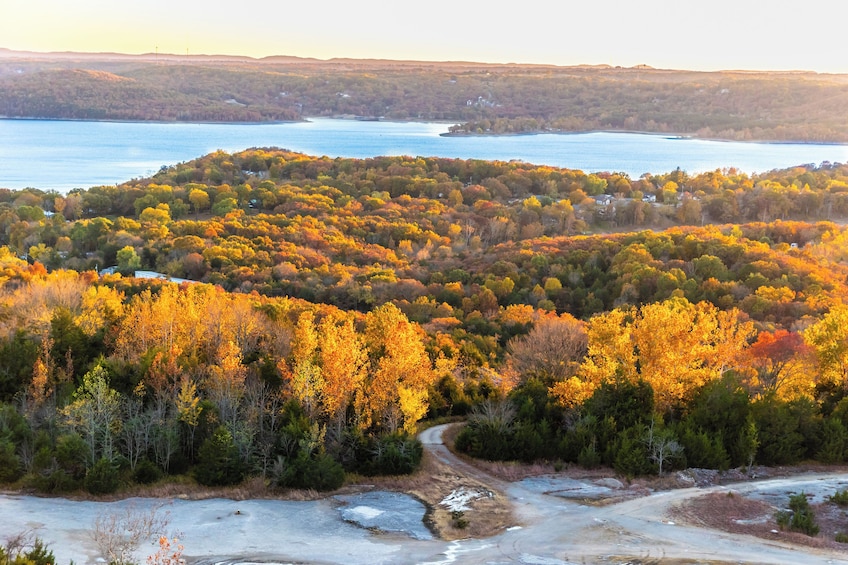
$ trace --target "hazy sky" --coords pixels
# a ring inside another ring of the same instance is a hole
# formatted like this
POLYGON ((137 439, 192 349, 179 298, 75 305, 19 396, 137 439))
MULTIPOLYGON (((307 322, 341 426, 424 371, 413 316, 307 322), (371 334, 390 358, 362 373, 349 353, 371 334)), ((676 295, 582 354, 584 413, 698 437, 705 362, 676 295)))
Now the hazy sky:
POLYGON ((796 69, 848 73, 848 50, 844 29, 848 8, 846 0, 768 0, 531 0, 505 1, 429 0, 422 2, 392 2, 388 0, 243 0, 231 2, 188 0, 0 0, 0 47, 39 51, 111 51, 129 53, 230 54, 255 56, 290 55, 325 59, 335 57, 535 63, 636 65, 647 64, 658 68, 787 70, 796 69))

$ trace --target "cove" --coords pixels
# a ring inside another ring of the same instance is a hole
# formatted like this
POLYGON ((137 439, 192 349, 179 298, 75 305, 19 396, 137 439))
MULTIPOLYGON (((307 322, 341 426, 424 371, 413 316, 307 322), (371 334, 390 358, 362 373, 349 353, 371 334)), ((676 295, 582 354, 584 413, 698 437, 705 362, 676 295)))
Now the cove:
POLYGON ((540 134, 505 136, 443 136, 450 123, 380 122, 316 118, 304 123, 240 124, 27 120, 0 119, 0 187, 15 189, 28 187, 65 192, 77 188, 120 183, 154 174, 161 167, 187 161, 219 149, 233 153, 251 147, 276 147, 318 156, 363 158, 384 155, 436 156, 440 157, 514 161, 591 171, 625 172, 635 179, 644 173, 663 173, 679 168, 691 173, 734 167, 749 174, 810 163, 848 162, 848 145, 823 144, 724 142, 648 134, 600 132, 569 134, 540 134))

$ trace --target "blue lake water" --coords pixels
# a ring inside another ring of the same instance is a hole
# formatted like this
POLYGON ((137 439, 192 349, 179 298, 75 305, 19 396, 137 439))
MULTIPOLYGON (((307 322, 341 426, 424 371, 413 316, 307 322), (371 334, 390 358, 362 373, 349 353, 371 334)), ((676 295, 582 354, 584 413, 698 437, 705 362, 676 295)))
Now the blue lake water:
POLYGON ((509 136, 447 137, 439 135, 447 131, 448 124, 426 123, 367 122, 350 120, 314 119, 309 122, 268 124, 228 124, 105 122, 35 120, 0 120, 0 187, 19 189, 29 187, 65 192, 74 188, 117 183, 153 174, 162 166, 187 161, 218 149, 230 152, 253 147, 279 147, 308 154, 359 158, 383 155, 434 156, 508 161, 515 160, 592 171, 623 171, 635 178, 644 173, 663 173, 679 168, 695 173, 729 167, 752 173, 809 163, 848 162, 848 145, 743 143, 700 140, 657 135, 600 132, 564 135, 550 134, 509 136))

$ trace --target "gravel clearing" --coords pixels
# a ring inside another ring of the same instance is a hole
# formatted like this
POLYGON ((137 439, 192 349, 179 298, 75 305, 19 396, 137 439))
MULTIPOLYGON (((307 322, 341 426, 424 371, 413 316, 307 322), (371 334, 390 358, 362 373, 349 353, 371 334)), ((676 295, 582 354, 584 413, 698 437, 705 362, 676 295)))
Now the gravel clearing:
MULTIPOLYGON (((142 510, 164 502, 170 517, 170 531, 161 533, 181 538, 189 565, 240 565, 298 563, 361 565, 451 564, 488 565, 504 563, 542 564, 651 563, 657 565, 755 563, 777 565, 848 564, 848 551, 825 539, 806 546, 796 533, 770 531, 774 527, 764 520, 775 502, 783 504, 791 492, 806 492, 820 499, 848 487, 848 474, 841 470, 719 485, 723 477, 697 471, 652 482, 636 481, 627 485, 599 475, 578 480, 559 473, 507 483, 457 458, 441 445, 442 427, 430 428, 425 448, 450 469, 462 468, 465 477, 479 487, 452 487, 436 499, 455 506, 470 505, 464 516, 474 528, 474 520, 485 520, 486 488, 499 489, 512 510, 505 514, 495 535, 449 542, 436 539, 424 524, 425 506, 415 497, 395 492, 369 492, 331 496, 320 500, 304 501, 207 499, 203 500, 162 500, 134 498, 116 502, 97 502, 0 494, 0 541, 23 530, 32 530, 49 544, 61 565, 74 561, 78 565, 103 563, 89 532, 97 515, 132 505, 142 510), (728 528, 699 519, 703 514, 724 515, 728 528), (663 484, 679 487, 670 490, 650 491, 663 484), (586 504, 593 497, 604 499, 602 504, 586 504)), ((833 520, 826 523, 827 532, 841 526, 845 510, 832 508, 833 520)), ((140 564, 155 550, 152 540, 135 555, 140 564)), ((444 507, 431 501, 443 513, 444 507)))
POLYGON ((423 520, 426 512, 425 506, 413 497, 400 493, 378 491, 352 495, 338 495, 333 498, 346 504, 340 510, 341 516, 345 521, 358 525, 364 528, 377 530, 385 532, 399 532, 419 540, 433 540, 433 535, 424 524, 423 520))

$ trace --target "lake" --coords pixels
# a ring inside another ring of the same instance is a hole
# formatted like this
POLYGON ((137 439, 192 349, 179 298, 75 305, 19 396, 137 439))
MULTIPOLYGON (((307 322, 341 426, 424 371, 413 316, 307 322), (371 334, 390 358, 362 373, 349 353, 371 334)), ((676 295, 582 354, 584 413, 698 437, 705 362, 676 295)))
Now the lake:
POLYGON ((66 192, 70 189, 117 183, 153 174, 162 166, 184 162, 219 149, 231 152, 251 147, 278 147, 308 154, 359 158, 383 155, 434 156, 508 161, 513 160, 577 169, 588 172, 607 171, 625 172, 635 179, 644 173, 664 173, 680 167, 691 174, 730 166, 751 173, 809 163, 848 162, 848 145, 721 142, 659 135, 599 132, 574 134, 450 137, 442 136, 449 123, 377 122, 320 118, 298 123, 242 124, 59 121, 0 119, 0 187, 17 189, 29 187, 66 192))

